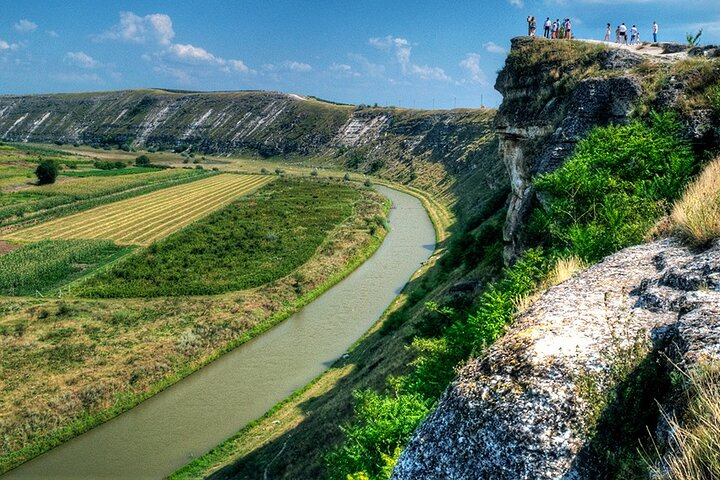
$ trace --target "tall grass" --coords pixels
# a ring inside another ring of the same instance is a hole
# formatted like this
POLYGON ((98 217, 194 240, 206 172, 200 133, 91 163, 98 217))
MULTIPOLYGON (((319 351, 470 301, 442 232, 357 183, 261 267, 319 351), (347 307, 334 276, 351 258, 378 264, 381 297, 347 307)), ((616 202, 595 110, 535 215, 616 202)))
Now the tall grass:
POLYGON ((698 179, 688 187, 681 198, 675 203, 671 217, 677 232, 694 245, 702 245, 720 237, 720 158, 717 158, 708 165, 698 179))
POLYGON ((664 468, 655 467, 656 478, 671 480, 714 480, 720 478, 720 365, 704 365, 688 373, 689 392, 688 405, 682 421, 675 418, 669 420, 671 432, 671 451, 664 468))

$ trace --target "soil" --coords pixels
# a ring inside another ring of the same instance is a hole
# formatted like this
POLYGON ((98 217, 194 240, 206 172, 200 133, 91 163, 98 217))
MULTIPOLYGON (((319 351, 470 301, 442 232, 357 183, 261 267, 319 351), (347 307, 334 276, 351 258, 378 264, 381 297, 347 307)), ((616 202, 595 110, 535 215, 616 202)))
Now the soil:
POLYGON ((0 256, 10 252, 17 249, 21 247, 20 245, 17 245, 5 242, 0 240, 0 256))

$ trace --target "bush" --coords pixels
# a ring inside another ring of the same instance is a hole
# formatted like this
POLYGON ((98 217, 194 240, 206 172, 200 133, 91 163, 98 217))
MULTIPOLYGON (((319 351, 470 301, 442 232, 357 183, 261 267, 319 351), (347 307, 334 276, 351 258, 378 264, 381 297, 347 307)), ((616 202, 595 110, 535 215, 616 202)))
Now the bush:
POLYGON ((268 174, 270 173, 268 169, 263 167, 262 169, 261 167, 260 173, 264 174, 268 174))
POLYGON ((310 175, 314 177, 317 177, 319 173, 317 169, 316 168, 312 170, 311 169, 310 175))
POLYGON ((708 165, 698 179, 688 187, 682 197, 674 205, 671 217, 676 230, 679 234, 695 245, 704 245, 715 239, 720 237, 720 157, 708 165))
POLYGON ((544 208, 536 210, 531 221, 531 230, 544 234, 553 246, 569 249, 584 260, 592 262, 632 244, 639 243, 658 217, 665 213, 667 204, 677 198, 693 172, 695 161, 689 145, 681 136, 681 125, 673 114, 654 114, 650 124, 634 121, 628 125, 597 128, 578 144, 575 154, 559 169, 536 180, 535 185, 547 199, 544 208))
POLYGON ((370 179, 366 179, 364 182, 364 186, 368 188, 371 188, 373 185, 370 179))
POLYGON ((149 157, 148 156, 143 154, 143 155, 138 156, 135 161, 136 166, 143 167, 145 167, 150 166, 151 162, 149 157))
POLYGON ((416 427, 429 412, 429 405, 418 395, 383 396, 371 391, 354 392, 355 402, 354 410, 358 421, 342 428, 348 440, 342 447, 328 455, 327 460, 331 479, 344 480, 351 474, 365 473, 368 478, 389 478, 391 470, 400 451, 399 447, 406 442, 416 427))
POLYGON ((345 173, 345 174, 343 178, 344 181, 350 181, 351 179, 351 175, 349 173, 345 173))
POLYGON ((41 160, 35 171, 35 174, 38 180, 38 184, 41 185, 51 184, 55 183, 59 170, 58 166, 56 162, 52 160, 41 160))
POLYGON ((275 171, 276 174, 280 176, 285 174, 285 172, 284 170, 280 168, 276 168, 275 171))

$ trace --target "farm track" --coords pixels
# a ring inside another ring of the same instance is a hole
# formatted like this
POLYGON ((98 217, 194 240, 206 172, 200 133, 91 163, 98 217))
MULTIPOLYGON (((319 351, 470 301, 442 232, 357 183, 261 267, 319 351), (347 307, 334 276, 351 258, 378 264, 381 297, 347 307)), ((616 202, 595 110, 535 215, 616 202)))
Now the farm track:
POLYGON ((166 236, 272 181, 274 177, 250 175, 221 174, 179 186, 171 187, 147 194, 105 205, 11 233, 3 238, 8 240, 31 242, 48 239, 101 239, 112 240, 121 245, 133 245, 146 246, 158 239, 166 236))

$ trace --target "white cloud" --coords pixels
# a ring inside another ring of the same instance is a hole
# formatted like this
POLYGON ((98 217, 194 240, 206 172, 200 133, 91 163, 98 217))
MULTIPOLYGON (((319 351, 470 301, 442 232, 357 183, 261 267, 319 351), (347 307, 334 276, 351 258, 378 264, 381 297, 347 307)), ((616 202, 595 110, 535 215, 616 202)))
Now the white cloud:
POLYGON ((312 66, 308 64, 300 62, 294 61, 286 61, 283 65, 285 68, 291 71, 296 72, 304 73, 312 71, 312 66))
POLYGON ((358 54, 349 54, 348 57, 351 61, 357 63, 364 73, 371 77, 377 78, 382 77, 385 73, 385 66, 380 64, 374 63, 368 60, 365 56, 358 54))
POLYGON ((524 5, 524 1, 522 0, 508 0, 511 5, 518 8, 522 8, 524 5))
POLYGON ((217 57, 203 48, 194 46, 189 44, 172 44, 167 50, 174 58, 182 62, 193 63, 193 64, 202 63, 221 65, 225 65, 226 61, 221 58, 217 57))
POLYGON ((487 77, 480 66, 480 55, 476 53, 468 53, 464 59, 458 65, 465 70, 469 77, 469 82, 480 85, 488 85, 487 77))
POLYGON ((410 71, 413 75, 425 80, 450 81, 452 80, 445 72, 442 68, 436 67, 432 67, 425 65, 410 65, 410 71))
POLYGON ((499 45, 491 41, 483 44, 483 48, 488 52, 498 54, 504 54, 506 53, 506 49, 499 45))
POLYGON ((59 36, 59 35, 56 31, 52 30, 49 30, 45 33, 51 37, 54 38, 58 38, 59 36))
POLYGON ((385 37, 376 37, 369 39, 369 44, 378 49, 392 52, 402 71, 403 75, 408 75, 417 77, 424 80, 451 81, 451 79, 442 68, 425 65, 421 65, 413 64, 411 60, 412 48, 411 42, 404 38, 396 37, 389 35, 385 37))
POLYGON ((5 41, 0 39, 0 52, 7 51, 14 51, 20 48, 20 44, 16 43, 9 43, 5 41))
POLYGON ((33 32, 39 28, 37 24, 27 19, 22 19, 17 22, 14 25, 15 30, 19 32, 26 33, 33 32))
POLYGON ((289 71, 300 73, 306 73, 312 71, 312 66, 308 64, 300 62, 287 60, 279 64, 263 64, 262 69, 268 72, 289 71))
POLYGON ((378 38, 371 38, 369 41, 370 45, 382 50, 392 50, 404 74, 408 72, 410 65, 410 59, 412 48, 410 42, 406 39, 387 35, 389 36, 378 38))
POLYGON ((96 41, 109 40, 117 40, 138 43, 145 43, 150 41, 154 41, 162 45, 170 45, 175 35, 171 19, 168 15, 159 13, 147 15, 142 17, 132 12, 120 12, 120 21, 109 30, 94 37, 96 41))
POLYGON ((75 52, 67 52, 63 59, 65 63, 83 68, 91 69, 99 66, 99 63, 94 59, 92 57, 81 51, 75 52))
POLYGON ((227 62, 231 70, 242 73, 249 73, 253 72, 251 70, 245 63, 240 60, 232 60, 232 59, 227 62))

